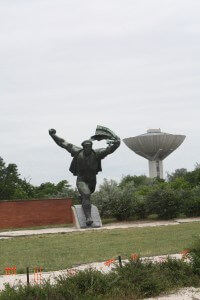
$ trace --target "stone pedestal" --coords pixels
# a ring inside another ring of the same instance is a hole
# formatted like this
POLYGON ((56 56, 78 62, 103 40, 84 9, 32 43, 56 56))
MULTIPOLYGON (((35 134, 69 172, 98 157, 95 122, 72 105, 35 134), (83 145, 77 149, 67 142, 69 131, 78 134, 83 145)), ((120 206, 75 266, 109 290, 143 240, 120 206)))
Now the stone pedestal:
POLYGON ((73 208, 72 209, 73 213, 76 227, 80 229, 83 228, 95 228, 102 227, 102 224, 98 209, 96 206, 92 205, 91 206, 91 215, 93 222, 91 226, 87 226, 86 224, 86 220, 85 215, 83 210, 82 205, 75 205, 71 207, 73 208))

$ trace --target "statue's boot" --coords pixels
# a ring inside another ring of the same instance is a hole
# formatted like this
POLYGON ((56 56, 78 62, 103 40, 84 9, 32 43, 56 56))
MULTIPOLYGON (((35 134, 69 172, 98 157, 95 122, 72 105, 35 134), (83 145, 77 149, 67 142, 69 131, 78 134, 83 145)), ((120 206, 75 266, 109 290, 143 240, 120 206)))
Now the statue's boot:
POLYGON ((86 224, 87 226, 91 226, 93 222, 93 221, 91 217, 87 217, 89 218, 86 218, 86 224))
POLYGON ((82 204, 83 209, 86 219, 86 224, 87 226, 91 226, 93 222, 91 215, 91 204, 82 204))

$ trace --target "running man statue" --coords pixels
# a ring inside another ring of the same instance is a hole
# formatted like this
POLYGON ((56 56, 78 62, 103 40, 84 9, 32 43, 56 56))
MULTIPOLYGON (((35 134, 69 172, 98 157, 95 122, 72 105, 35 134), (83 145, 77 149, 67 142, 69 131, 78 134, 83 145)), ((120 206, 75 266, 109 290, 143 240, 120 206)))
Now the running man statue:
POLYGON ((93 222, 91 215, 91 205, 90 200, 91 194, 95 191, 96 183, 96 176, 99 171, 102 171, 101 166, 101 160, 105 158, 108 155, 112 153, 119 147, 120 143, 120 138, 107 128, 98 125, 96 130, 96 134, 88 140, 82 141, 82 148, 76 146, 72 144, 67 142, 63 139, 57 136, 55 129, 50 129, 49 132, 50 135, 57 145, 65 149, 70 153, 73 158, 69 169, 77 179, 76 184, 81 197, 82 206, 86 219, 86 225, 91 226, 93 222), (92 147, 92 140, 101 140, 106 138, 108 146, 106 148, 94 149, 92 147))

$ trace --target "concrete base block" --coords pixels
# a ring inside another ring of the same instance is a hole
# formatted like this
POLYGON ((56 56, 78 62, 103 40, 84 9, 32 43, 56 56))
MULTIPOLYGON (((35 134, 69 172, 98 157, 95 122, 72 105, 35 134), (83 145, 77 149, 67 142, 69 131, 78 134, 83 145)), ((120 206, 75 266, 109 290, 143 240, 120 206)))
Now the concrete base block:
POLYGON ((102 224, 98 209, 96 206, 92 205, 91 206, 91 215, 93 222, 91 226, 87 226, 86 224, 86 220, 85 215, 83 210, 82 205, 75 205, 73 206, 72 207, 73 214, 74 216, 75 224, 78 229, 85 228, 95 228, 102 227, 102 224))

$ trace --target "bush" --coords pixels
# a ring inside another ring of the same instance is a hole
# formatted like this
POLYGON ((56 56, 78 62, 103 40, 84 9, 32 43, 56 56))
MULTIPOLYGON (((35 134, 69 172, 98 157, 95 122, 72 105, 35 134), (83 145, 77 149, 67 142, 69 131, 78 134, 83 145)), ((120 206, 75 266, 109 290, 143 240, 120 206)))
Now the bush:
POLYGON ((138 217, 139 219, 143 219, 147 217, 146 206, 146 200, 145 196, 141 195, 139 195, 135 194, 132 201, 133 201, 133 215, 138 217))
POLYGON ((123 268, 118 268, 117 273, 120 278, 120 280, 118 283, 119 286, 124 292, 127 297, 132 294, 136 295, 136 299, 146 297, 156 296, 162 292, 166 289, 166 284, 164 280, 160 278, 160 273, 156 269, 156 265, 151 262, 145 261, 147 262, 143 262, 139 259, 134 260, 130 260, 123 268))
POLYGON ((119 188, 118 186, 118 194, 116 198, 112 198, 112 200, 110 203, 110 211, 112 215, 120 221, 124 220, 128 220, 130 217, 134 215, 134 208, 135 192, 135 188, 132 183, 127 183, 123 188, 119 188))
POLYGON ((200 186, 197 186, 191 190, 187 191, 186 195, 184 195, 183 199, 182 210, 185 215, 189 217, 193 217, 198 216, 200 215, 200 186), (187 198, 186 196, 187 194, 187 198))
POLYGON ((176 217, 180 214, 190 217, 195 216, 200 216, 200 187, 199 183, 200 173, 200 168, 192 172, 189 172, 185 169, 180 169, 170 176, 168 173, 168 178, 169 182, 159 179, 150 179, 145 176, 124 176, 118 186, 116 181, 111 180, 109 181, 105 179, 102 185, 100 185, 99 190, 92 195, 92 203, 96 205, 99 209, 101 217, 114 217, 120 220, 127 220, 131 217, 143 219, 152 214, 156 215, 161 219, 171 219, 176 217), (192 185, 189 179, 194 183, 192 185), (190 177, 192 173, 192 180, 190 177))
POLYGON ((150 214, 157 214, 159 219, 171 219, 175 217, 179 214, 180 208, 180 201, 177 192, 172 189, 166 185, 156 187, 147 195, 146 200, 147 200, 146 205, 147 212, 150 214))
POLYGON ((98 191, 93 194, 92 195, 92 203, 98 207, 101 217, 107 217, 112 216, 111 209, 111 203, 112 203, 117 199, 120 197, 120 189, 119 189, 116 181, 112 180, 109 181, 106 179, 105 178, 103 184, 99 186, 99 191, 98 191))
POLYGON ((67 277, 63 275, 64 276, 59 276, 57 279, 56 289, 56 293, 63 296, 63 299, 93 299, 92 296, 97 295, 97 297, 103 295, 108 292, 109 288, 109 280, 106 279, 110 276, 105 276, 104 274, 99 271, 91 269, 86 269, 88 270, 78 272, 74 275, 67 277), (69 298, 65 298, 66 296, 67 294, 69 298))
POLYGON ((145 185, 147 186, 143 185, 145 186, 140 186, 136 189, 135 194, 135 196, 133 200, 133 204, 134 214, 140 218, 141 219, 143 219, 147 217, 147 209, 146 200, 147 196, 152 190, 152 186, 148 185, 149 186, 145 185))
POLYGON ((118 221, 126 220, 134 214, 134 196, 135 188, 132 183, 128 183, 121 188, 117 185, 117 184, 114 180, 109 181, 105 179, 102 185, 100 185, 99 190, 99 191, 93 194, 92 199, 92 203, 96 205, 98 208, 100 212, 101 217, 111 217, 109 216, 115 217, 118 221))
POLYGON ((193 271, 194 273, 200 275, 200 237, 195 237, 194 243, 193 244, 189 251, 191 259, 193 271))

